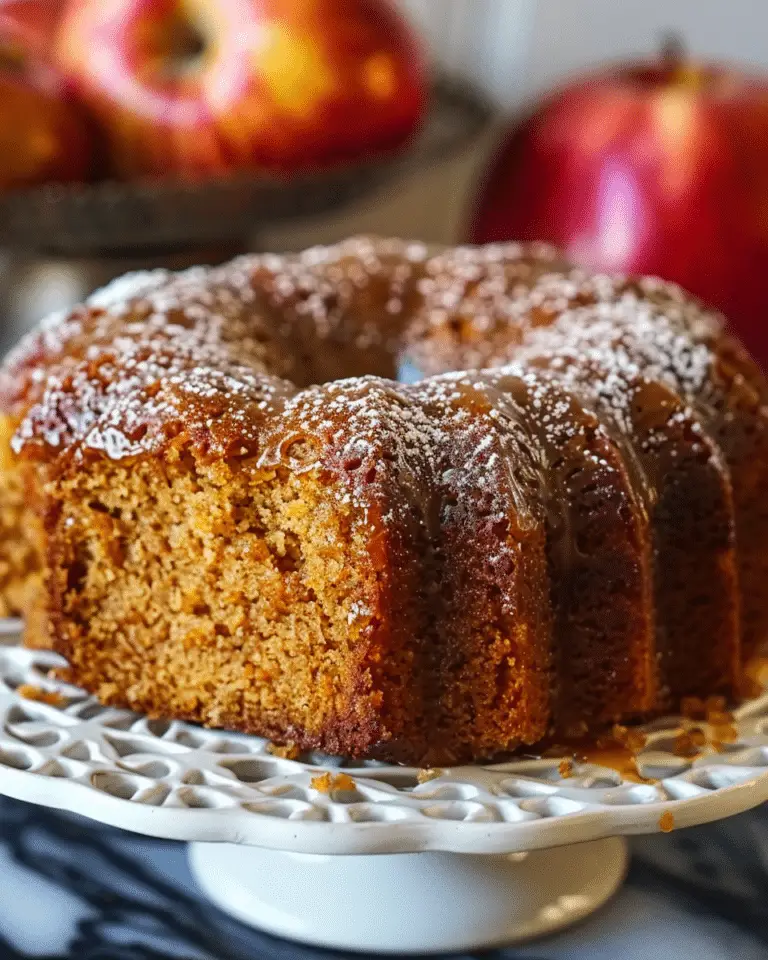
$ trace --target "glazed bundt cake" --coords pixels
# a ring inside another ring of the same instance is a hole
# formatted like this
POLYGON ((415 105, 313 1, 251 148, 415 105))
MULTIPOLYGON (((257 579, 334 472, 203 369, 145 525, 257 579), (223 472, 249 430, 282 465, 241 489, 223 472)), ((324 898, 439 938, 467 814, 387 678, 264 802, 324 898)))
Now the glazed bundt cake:
POLYGON ((68 659, 71 678, 109 704, 263 735, 302 747, 431 765, 490 757, 555 734, 572 736, 675 709, 684 697, 736 696, 746 660, 758 650, 768 628, 768 415, 766 383, 742 349, 724 333, 720 317, 661 281, 589 276, 544 247, 511 245, 430 252, 419 243, 360 239, 292 256, 249 256, 218 268, 128 275, 27 337, 5 361, 1 382, 3 460, 0 476, 0 582, 6 613, 24 613, 28 643, 52 646, 68 659))

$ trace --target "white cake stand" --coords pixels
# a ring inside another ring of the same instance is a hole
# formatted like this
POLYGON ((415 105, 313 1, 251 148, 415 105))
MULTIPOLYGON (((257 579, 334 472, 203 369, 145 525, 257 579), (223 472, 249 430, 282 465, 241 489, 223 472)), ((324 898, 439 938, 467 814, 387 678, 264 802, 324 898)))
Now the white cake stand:
MULTIPOLYGON (((48 678, 48 670, 62 662, 54 654, 9 646, 0 649, 0 793, 148 835, 188 841, 191 868, 200 886, 221 909, 262 930, 319 946, 384 953, 437 952, 474 949, 554 932, 592 913, 620 887, 627 865, 626 835, 697 825, 745 811, 768 799, 768 694, 741 707, 727 744, 703 746, 693 759, 675 754, 679 725, 655 724, 637 761, 640 773, 651 782, 628 782, 614 770, 590 764, 561 767, 559 760, 531 760, 430 772, 371 763, 351 768, 320 754, 284 759, 260 738, 207 731, 179 722, 154 721, 126 711, 104 708, 78 689, 48 678)), ((701 727, 713 739, 718 732, 701 727)))

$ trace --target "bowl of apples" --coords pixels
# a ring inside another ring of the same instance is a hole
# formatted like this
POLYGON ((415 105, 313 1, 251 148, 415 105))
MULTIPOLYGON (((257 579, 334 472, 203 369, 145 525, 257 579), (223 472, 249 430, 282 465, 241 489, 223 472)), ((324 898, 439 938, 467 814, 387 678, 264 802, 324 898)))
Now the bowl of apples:
POLYGON ((420 166, 445 156, 472 139, 491 115, 484 100, 463 83, 430 76, 423 47, 407 22, 388 0, 99 0, 0 0, 0 146, 4 127, 24 146, 0 159, 0 246, 42 254, 77 256, 141 252, 238 242, 266 222, 327 211, 364 194, 404 167, 420 166), (12 117, 4 83, 21 90, 12 117))

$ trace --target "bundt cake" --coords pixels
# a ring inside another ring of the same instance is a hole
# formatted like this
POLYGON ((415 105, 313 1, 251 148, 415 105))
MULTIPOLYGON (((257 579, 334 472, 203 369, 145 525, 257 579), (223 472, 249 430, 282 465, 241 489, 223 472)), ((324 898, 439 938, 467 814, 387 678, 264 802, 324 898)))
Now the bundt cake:
POLYGON ((736 696, 746 660, 758 650, 768 628, 768 390, 756 367, 711 311, 659 280, 589 276, 538 244, 430 251, 420 244, 361 238, 291 256, 249 256, 217 268, 128 275, 27 337, 6 360, 0 378, 2 469, 0 473, 0 584, 6 613, 23 613, 29 644, 51 645, 68 659, 71 678, 107 703, 262 735, 303 748, 432 765, 491 757, 555 734, 572 736, 667 711, 686 697, 736 696))

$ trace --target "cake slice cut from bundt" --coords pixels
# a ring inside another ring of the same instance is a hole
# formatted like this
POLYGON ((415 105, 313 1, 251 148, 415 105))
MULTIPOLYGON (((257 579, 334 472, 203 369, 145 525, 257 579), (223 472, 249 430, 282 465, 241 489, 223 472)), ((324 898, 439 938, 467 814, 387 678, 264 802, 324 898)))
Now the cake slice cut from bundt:
POLYGON ((256 733, 337 753, 436 765, 489 757, 565 732, 581 733, 676 707, 680 696, 737 693, 743 660, 766 639, 768 391, 758 370, 722 329, 721 319, 662 282, 590 276, 565 266, 551 249, 513 245, 431 252, 419 244, 359 239, 290 256, 247 256, 221 268, 141 275, 118 282, 27 338, 6 361, 1 373, 0 586, 6 610, 25 613, 28 641, 51 645, 69 659, 72 678, 110 704, 256 733), (391 378, 405 371, 426 379, 405 385, 391 378))

